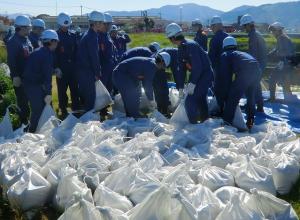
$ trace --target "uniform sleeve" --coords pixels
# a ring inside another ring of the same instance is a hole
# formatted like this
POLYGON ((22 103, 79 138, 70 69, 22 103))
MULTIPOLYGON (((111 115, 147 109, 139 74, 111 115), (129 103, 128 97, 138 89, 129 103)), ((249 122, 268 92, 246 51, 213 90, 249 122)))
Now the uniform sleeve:
POLYGON ((188 54, 189 58, 189 61, 191 65, 191 73, 189 81, 194 84, 196 84, 198 83, 201 76, 202 71, 203 73, 203 68, 204 64, 202 63, 203 61, 201 55, 199 51, 196 47, 190 47, 189 50, 188 54))
POLYGON ((99 77, 100 79, 101 72, 101 68, 99 60, 98 42, 97 37, 93 37, 95 38, 90 38, 87 42, 87 47, 90 63, 91 66, 93 70, 94 74, 95 77, 99 77))
POLYGON ((148 99, 151 101, 154 99, 153 94, 154 93, 153 90, 153 82, 154 76, 157 70, 154 66, 153 68, 146 69, 148 70, 146 71, 144 80, 142 81, 143 87, 145 91, 145 93, 148 99))
POLYGON ((294 55, 294 46, 290 39, 286 37, 284 38, 280 38, 280 41, 278 43, 278 56, 284 59, 284 58, 289 57, 294 55))
POLYGON ((223 107, 225 100, 226 102, 228 92, 232 81, 232 65, 229 58, 226 54, 223 54, 221 57, 221 66, 220 71, 216 74, 215 85, 215 93, 218 103, 221 108, 223 107))
POLYGON ((22 74, 18 72, 17 64, 18 65, 17 61, 19 50, 18 45, 14 44, 14 42, 8 42, 7 49, 7 55, 8 65, 10 69, 12 79, 13 77, 17 77, 21 75, 22 74))
POLYGON ((173 72, 174 76, 174 81, 175 79, 177 89, 183 89, 186 77, 186 73, 187 71, 184 60, 184 53, 183 48, 180 48, 178 51, 178 65, 176 71, 173 72))
POLYGON ((51 55, 43 57, 43 59, 39 62, 42 62, 42 67, 41 69, 43 77, 43 87, 46 93, 46 95, 51 95, 52 85, 52 81, 53 63, 53 56, 51 53, 51 55))
POLYGON ((208 38, 205 34, 203 37, 204 38, 203 41, 203 48, 206 52, 208 49, 207 47, 208 43, 208 38))
POLYGON ((218 61, 216 61, 217 57, 216 59, 217 54, 216 47, 217 49, 216 44, 216 42, 214 38, 212 38, 209 45, 209 50, 208 54, 211 61, 213 67, 215 67, 216 62, 218 61))

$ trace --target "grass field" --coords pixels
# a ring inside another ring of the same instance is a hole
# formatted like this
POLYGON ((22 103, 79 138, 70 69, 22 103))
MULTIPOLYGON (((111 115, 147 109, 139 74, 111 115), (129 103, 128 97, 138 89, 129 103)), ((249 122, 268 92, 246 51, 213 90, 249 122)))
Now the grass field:
MULTIPOLYGON (((162 47, 173 47, 169 41, 164 34, 148 33, 141 33, 139 34, 130 34, 132 41, 129 45, 129 47, 144 46, 148 46, 151 42, 156 41, 160 43, 162 47)), ((299 216, 300 216, 300 179, 291 192, 288 195, 280 197, 291 203, 299 216)), ((16 219, 15 217, 11 217, 12 213, 9 209, 7 203, 3 202, 0 197, 0 219, 5 219, 9 220, 16 219)), ((53 93, 52 91, 54 109, 58 109, 58 104, 57 91, 56 82, 53 77, 53 93)), ((247 49, 247 38, 238 38, 238 42, 240 46, 240 49, 245 50, 247 49)), ((0 52, 0 62, 6 62, 6 53, 5 48, 1 45, 0 52)), ((275 46, 275 39, 270 37, 266 39, 269 49, 275 46)), ((300 52, 300 39, 293 39, 297 49, 297 52, 300 52)), ((51 217, 47 218, 47 217, 52 215, 46 214, 47 215, 43 215, 42 219, 56 219, 51 217)), ((47 209, 46 212, 47 213, 47 209)))

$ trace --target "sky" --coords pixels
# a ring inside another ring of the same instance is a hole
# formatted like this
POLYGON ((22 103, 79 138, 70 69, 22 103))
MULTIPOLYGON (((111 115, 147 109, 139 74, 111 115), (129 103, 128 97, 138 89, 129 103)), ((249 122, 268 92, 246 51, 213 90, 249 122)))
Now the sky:
POLYGON ((48 14, 53 15, 62 11, 67 12, 72 15, 75 14, 80 14, 81 10, 80 6, 82 5, 83 14, 90 12, 92 10, 107 11, 111 10, 116 11, 123 11, 142 10, 152 8, 158 8, 165 5, 176 5, 184 3, 196 3, 200 5, 204 5, 216 9, 224 11, 228 11, 234 8, 244 5, 257 5, 281 2, 286 2, 289 0, 282 0, 284 1, 276 0, 208 0, 162 0, 95 0, 25 0, 0 0, 0 14, 27 13, 32 15, 36 15, 44 13, 48 14))

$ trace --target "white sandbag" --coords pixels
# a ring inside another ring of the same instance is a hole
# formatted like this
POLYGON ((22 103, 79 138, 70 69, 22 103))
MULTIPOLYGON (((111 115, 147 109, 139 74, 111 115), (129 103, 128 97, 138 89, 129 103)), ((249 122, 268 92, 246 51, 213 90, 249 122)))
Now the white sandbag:
POLYGON ((300 166, 298 162, 295 157, 282 152, 282 153, 273 157, 271 161, 270 162, 269 168, 271 169, 275 186, 278 193, 283 195, 289 193, 293 185, 295 184, 299 177, 299 174, 300 166))
POLYGON ((101 217, 101 220, 128 220, 128 218, 126 214, 125 214, 121 211, 117 209, 115 209, 108 207, 100 207, 98 206, 96 207, 100 213, 101 217))
POLYGON ((176 207, 172 209, 172 213, 169 219, 176 220, 183 220, 181 219, 188 220, 197 220, 198 218, 198 213, 195 207, 183 196, 179 193, 175 195, 175 199, 173 199, 173 205, 176 207), (176 205, 174 205, 175 202, 176 205))
POLYGON ((97 209, 93 204, 92 202, 88 201, 87 201, 78 195, 74 195, 76 196, 75 200, 73 197, 72 201, 73 205, 72 205, 66 209, 64 213, 57 219, 59 220, 102 220, 100 213, 97 209))
POLYGON ((150 155, 144 158, 140 161, 139 160, 138 164, 142 169, 145 173, 153 172, 161 168, 164 164, 164 162, 161 156, 158 152, 154 151, 150 154, 150 155))
POLYGON ((180 102, 179 106, 177 107, 170 120, 170 124, 173 124, 177 126, 184 126, 190 123, 185 107, 185 99, 182 99, 180 102))
POLYGON ((177 108, 180 103, 179 93, 177 89, 171 88, 169 91, 169 98, 171 105, 172 111, 173 111, 177 108))
POLYGON ((210 114, 214 114, 219 112, 220 110, 219 106, 217 102, 216 96, 214 96, 208 99, 208 110, 210 114))
POLYGON ((157 110, 154 110, 150 115, 149 117, 153 119, 157 122, 159 122, 167 124, 169 123, 169 119, 168 119, 161 113, 157 110))
POLYGON ((168 151, 164 153, 163 157, 166 159, 167 164, 174 166, 178 165, 179 164, 185 163, 189 160, 188 155, 187 155, 177 149, 181 148, 180 147, 180 146, 176 144, 172 144, 168 151))
POLYGON ((288 142, 277 144, 274 148, 276 149, 274 150, 280 151, 287 152, 285 153, 294 154, 297 158, 299 163, 300 161, 300 139, 296 139, 296 140, 288 142))
POLYGON ((124 212, 126 212, 130 210, 133 206, 132 204, 126 197, 119 194, 100 184, 95 191, 93 196, 95 203, 96 206, 102 206, 100 207, 107 206, 116 209, 118 209, 124 212))
POLYGON ((226 165, 233 163, 235 159, 237 156, 237 154, 228 150, 229 149, 225 149, 219 148, 221 149, 217 149, 215 153, 210 156, 210 162, 212 166, 216 166, 225 169, 226 165))
POLYGON ((250 197, 246 204, 248 208, 260 214, 265 219, 287 220, 298 220, 297 214, 296 214, 294 210, 290 204, 278 198, 267 192, 257 190, 252 188, 250 197))
POLYGON ((53 116, 55 117, 56 115, 52 107, 50 106, 52 105, 45 105, 45 106, 40 117, 36 130, 37 133, 39 133, 44 124, 46 124, 47 121, 53 116))
POLYGON ((155 191, 141 203, 136 206, 127 213, 128 215, 130 220, 159 220, 168 219, 171 213, 171 196, 167 188, 165 187, 161 187, 155 191))
POLYGON ((245 122, 240 106, 238 105, 236 109, 234 117, 232 123, 233 126, 239 129, 246 130, 248 129, 245 122))
POLYGON ((43 207, 48 198, 51 187, 50 183, 36 171, 30 168, 24 172, 19 181, 18 181, 10 187, 7 193, 8 198, 10 205, 14 208, 18 210, 27 211, 34 208, 38 208, 43 207))
POLYGON ((216 218, 216 217, 224 207, 222 203, 214 194, 210 189, 200 184, 191 187, 187 186, 178 188, 184 197, 188 199, 192 205, 197 209, 195 210, 201 210, 203 213, 203 207, 207 213, 207 218, 205 219, 210 219, 212 220, 216 218))
POLYGON ((12 125, 9 114, 9 110, 7 107, 6 112, 0 124, 0 137, 4 137, 6 139, 13 138, 14 136, 13 128, 12 125))
POLYGON ((133 185, 133 186, 130 190, 129 195, 128 195, 130 199, 133 203, 135 205, 140 203, 146 199, 149 195, 157 189, 160 188, 161 184, 158 182, 148 182, 150 183, 142 184, 137 184, 133 185))
POLYGON ((141 91, 140 103, 139 107, 141 111, 148 111, 151 107, 150 102, 147 96, 146 95, 144 88, 142 88, 141 91))
POLYGON ((190 185, 191 184, 195 184, 195 183, 191 178, 188 173, 188 166, 187 168, 185 164, 181 164, 174 167, 173 166, 168 175, 165 176, 162 182, 166 185, 168 186, 172 186, 172 185, 177 187, 182 186, 190 185))
POLYGON ((230 186, 224 186, 226 187, 222 187, 215 191, 214 194, 218 199, 220 199, 223 204, 226 205, 231 202, 231 201, 234 196, 238 196, 239 199, 241 203, 246 203, 250 197, 249 193, 248 193, 242 189, 236 187, 230 186))
POLYGON ((234 186, 234 179, 231 173, 228 171, 218 167, 208 165, 206 166, 205 166, 199 170, 198 179, 198 183, 199 183, 207 187, 213 191, 214 191, 221 187, 226 186, 234 186))
POLYGON ((109 105, 113 102, 111 98, 111 96, 108 91, 105 87, 100 80, 96 81, 95 84, 96 95, 95 99, 94 110, 97 111, 102 109, 109 105))
POLYGON ((62 210, 66 208, 72 197, 74 193, 78 193, 83 199, 89 202, 93 203, 93 199, 92 195, 91 190, 87 188, 86 184, 85 184, 78 179, 77 173, 73 173, 65 176, 59 181, 55 198, 55 204, 58 208, 62 210))
POLYGON ((238 187, 239 187, 249 192, 253 188, 271 193, 271 194, 276 195, 276 190, 274 184, 271 170, 265 167, 263 167, 252 161, 248 156, 247 159, 243 165, 241 165, 235 176, 235 181, 238 187))
POLYGON ((229 202, 221 213, 217 216, 216 220, 262 220, 262 218, 255 212, 251 210, 246 206, 241 203, 238 197, 239 196, 234 196, 231 201, 232 202, 229 202))
POLYGON ((118 111, 119 112, 125 113, 125 111, 124 104, 122 99, 121 94, 117 94, 116 96, 115 94, 114 101, 113 107, 112 105, 114 111, 118 111))

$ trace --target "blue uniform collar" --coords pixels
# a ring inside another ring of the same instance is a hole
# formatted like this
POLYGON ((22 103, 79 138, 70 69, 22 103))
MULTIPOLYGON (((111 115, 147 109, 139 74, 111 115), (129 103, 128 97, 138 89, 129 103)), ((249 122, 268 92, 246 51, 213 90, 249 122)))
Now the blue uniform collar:
POLYGON ((25 41, 29 38, 26 36, 22 36, 17 33, 15 33, 15 36, 19 39, 25 41))

